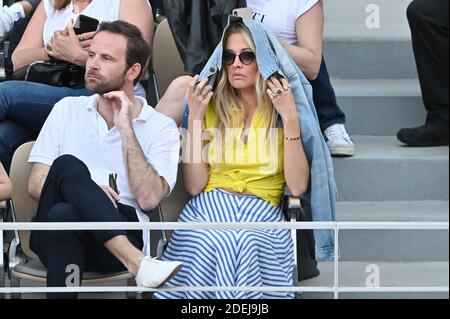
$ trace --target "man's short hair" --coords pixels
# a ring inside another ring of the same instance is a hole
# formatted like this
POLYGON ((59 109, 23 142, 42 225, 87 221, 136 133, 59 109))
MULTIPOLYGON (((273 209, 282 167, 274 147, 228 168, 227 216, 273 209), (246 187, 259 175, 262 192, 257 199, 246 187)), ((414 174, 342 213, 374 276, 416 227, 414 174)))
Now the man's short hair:
POLYGON ((150 57, 150 50, 148 44, 144 39, 140 30, 134 25, 124 21, 119 20, 112 22, 105 22, 101 23, 98 29, 97 33, 105 31, 115 34, 122 35, 128 39, 126 57, 127 69, 137 63, 141 65, 141 72, 134 82, 135 85, 144 77, 147 70, 150 57))

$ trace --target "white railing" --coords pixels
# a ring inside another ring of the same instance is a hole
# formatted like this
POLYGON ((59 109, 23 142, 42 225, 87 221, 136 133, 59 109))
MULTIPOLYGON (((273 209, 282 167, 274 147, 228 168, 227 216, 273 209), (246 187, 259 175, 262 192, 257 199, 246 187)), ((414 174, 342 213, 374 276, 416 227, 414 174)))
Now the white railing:
MULTIPOLYGON (((339 239, 339 231, 344 230, 449 230, 449 222, 292 222, 270 223, 159 223, 151 222, 149 223, 0 223, 0 232, 7 230, 11 231, 26 230, 140 230, 148 231, 155 230, 187 230, 226 229, 230 230, 237 229, 257 229, 334 230, 335 236, 334 281, 333 287, 183 287, 152 289, 139 287, 71 287, 51 288, 47 287, 19 288, 0 287, 0 294, 18 293, 22 294, 31 293, 73 292, 82 293, 133 292, 178 291, 185 292, 205 291, 210 292, 232 291, 281 292, 328 292, 334 294, 334 298, 338 299, 340 293, 362 293, 373 292, 377 293, 392 292, 420 292, 429 293, 433 292, 444 293, 449 292, 448 282, 447 286, 431 287, 339 287, 339 239)), ((3 239, 0 235, 0 247, 3 247, 3 239)))

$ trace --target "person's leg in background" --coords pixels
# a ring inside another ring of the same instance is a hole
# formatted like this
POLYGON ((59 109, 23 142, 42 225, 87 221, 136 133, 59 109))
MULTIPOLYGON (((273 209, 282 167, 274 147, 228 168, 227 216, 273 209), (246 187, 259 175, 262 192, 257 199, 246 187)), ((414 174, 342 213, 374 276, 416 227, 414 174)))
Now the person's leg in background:
POLYGON ((346 119, 345 115, 338 105, 335 93, 331 83, 326 64, 323 57, 320 70, 318 76, 315 80, 310 81, 313 89, 313 97, 321 128, 331 153, 334 156, 353 156, 355 153, 355 146, 345 128, 345 123, 346 119))
POLYGON ((8 81, 0 84, 0 158, 5 168, 9 168, 11 159, 15 150, 22 144, 32 139, 37 137, 43 125, 54 105, 62 99, 69 96, 91 95, 92 93, 85 89, 59 88, 41 84, 22 81, 8 81))
POLYGON ((188 76, 181 76, 172 81, 172 82, 169 86, 159 102, 155 108, 158 112, 162 113, 171 118, 176 122, 177 126, 182 125, 186 102, 186 93, 190 83, 192 81, 192 77, 188 76))
POLYGON ((9 172, 13 154, 16 149, 21 145, 25 143, 34 139, 35 135, 30 130, 23 126, 19 124, 14 122, 7 121, 0 123, 0 161, 4 166, 6 172, 9 172))
POLYGON ((416 147, 425 147, 449 145, 449 0, 414 0, 408 8, 407 13, 412 35, 413 46, 424 103, 427 113, 425 125, 417 128, 401 129, 397 135, 398 139, 406 145, 416 147))

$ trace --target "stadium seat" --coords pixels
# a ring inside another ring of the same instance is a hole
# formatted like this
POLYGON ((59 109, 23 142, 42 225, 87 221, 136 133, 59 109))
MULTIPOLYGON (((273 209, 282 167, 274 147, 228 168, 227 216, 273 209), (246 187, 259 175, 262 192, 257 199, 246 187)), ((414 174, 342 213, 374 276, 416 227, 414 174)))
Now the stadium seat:
MULTIPOLYGON (((28 163, 29 155, 34 144, 32 141, 21 146, 15 153, 12 162, 10 176, 13 186, 13 190, 11 202, 13 222, 30 222, 32 218, 36 213, 37 207, 37 202, 28 195, 28 178, 32 167, 28 163)), ((46 283, 47 270, 41 263, 38 258, 30 249, 29 245, 30 231, 16 231, 9 250, 9 256, 8 273, 13 286, 20 287, 20 280, 27 280, 42 283, 46 283)), ((97 285, 109 282, 122 281, 127 280, 128 286, 134 286, 135 282, 133 276, 127 272, 116 273, 112 274, 100 274, 87 271, 84 275, 83 285, 97 285)), ((134 297, 132 294, 127 296, 134 297)))

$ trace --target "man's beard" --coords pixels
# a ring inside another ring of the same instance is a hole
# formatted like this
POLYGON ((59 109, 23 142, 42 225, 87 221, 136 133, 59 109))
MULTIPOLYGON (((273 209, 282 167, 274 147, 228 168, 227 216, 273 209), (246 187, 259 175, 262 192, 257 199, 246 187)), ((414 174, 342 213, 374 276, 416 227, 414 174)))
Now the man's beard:
POLYGON ((102 95, 113 91, 118 91, 122 89, 125 83, 124 75, 120 76, 117 78, 111 81, 107 81, 102 75, 101 77, 98 73, 94 73, 92 74, 99 78, 96 78, 96 82, 89 82, 87 76, 91 74, 87 73, 85 82, 86 84, 86 88, 90 91, 96 94, 102 95))

